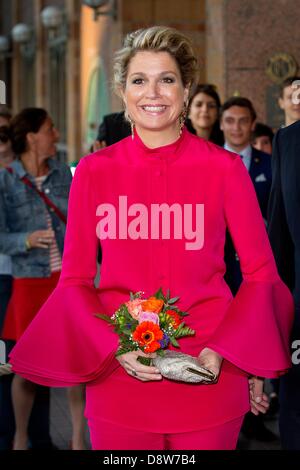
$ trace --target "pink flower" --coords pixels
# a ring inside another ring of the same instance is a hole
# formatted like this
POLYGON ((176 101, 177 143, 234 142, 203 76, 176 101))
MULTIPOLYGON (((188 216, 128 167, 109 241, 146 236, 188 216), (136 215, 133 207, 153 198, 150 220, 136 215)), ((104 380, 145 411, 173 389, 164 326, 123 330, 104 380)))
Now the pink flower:
POLYGON ((124 305, 126 305, 130 315, 135 319, 138 320, 139 318, 139 316, 142 312, 142 300, 139 298, 129 301, 124 305))
POLYGON ((159 325, 159 317, 156 313, 147 311, 143 311, 139 316, 138 320, 139 324, 143 322, 151 322, 155 324, 159 325))

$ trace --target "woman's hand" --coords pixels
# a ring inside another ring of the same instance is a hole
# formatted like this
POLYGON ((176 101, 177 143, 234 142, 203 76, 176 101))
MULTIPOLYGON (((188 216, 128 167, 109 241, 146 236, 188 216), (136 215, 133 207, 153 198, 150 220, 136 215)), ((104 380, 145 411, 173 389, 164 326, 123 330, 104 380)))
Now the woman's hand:
POLYGON ((223 358, 221 355, 209 348, 204 348, 201 352, 198 357, 198 360, 201 365, 202 366, 208 369, 213 372, 216 376, 216 378, 215 382, 216 382, 220 373, 221 366, 222 364, 223 358))
POLYGON ((53 230, 40 230, 33 232, 28 236, 27 241, 29 248, 41 248, 45 249, 49 248, 49 245, 53 242, 55 235, 53 230))
POLYGON ((154 358, 157 354, 146 354, 141 351, 133 351, 120 355, 115 358, 120 362, 121 365, 130 376, 144 382, 161 380, 162 377, 159 371, 156 367, 146 366, 140 363, 137 359, 140 356, 150 358, 154 358))
POLYGON ((258 416, 260 412, 265 414, 269 407, 269 403, 267 395, 263 392, 264 382, 264 378, 255 377, 251 377, 249 380, 250 397, 251 411, 254 415, 258 416))

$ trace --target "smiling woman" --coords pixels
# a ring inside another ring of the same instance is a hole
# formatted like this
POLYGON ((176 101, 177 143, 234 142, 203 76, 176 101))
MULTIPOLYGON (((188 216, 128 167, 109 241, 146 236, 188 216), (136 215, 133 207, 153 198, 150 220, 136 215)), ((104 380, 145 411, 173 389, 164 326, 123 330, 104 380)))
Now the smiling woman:
POLYGON ((195 131, 198 136, 208 140, 218 145, 223 146, 224 142, 222 131, 220 130, 219 115, 221 104, 219 96, 214 85, 208 84, 198 84, 196 88, 194 89, 189 101, 188 116, 195 131))
POLYGON ((169 28, 150 28, 142 38, 139 31, 131 34, 125 39, 125 47, 116 54, 115 67, 115 89, 122 98, 124 102, 127 117, 145 144, 151 148, 166 145, 175 141, 179 136, 186 117, 188 98, 190 91, 196 80, 197 68, 191 45, 186 37, 177 32, 176 42, 174 38, 174 31, 169 28))
POLYGON ((160 136, 164 139, 158 143, 162 145, 175 141, 179 137, 180 129, 179 116, 188 98, 189 88, 183 86, 178 66, 175 61, 168 52, 159 52, 141 51, 133 57, 128 68, 128 74, 125 87, 121 92, 127 111, 128 118, 133 122, 139 135, 142 139, 150 147, 154 147, 158 145, 153 140, 153 130, 159 131, 165 131, 160 136))

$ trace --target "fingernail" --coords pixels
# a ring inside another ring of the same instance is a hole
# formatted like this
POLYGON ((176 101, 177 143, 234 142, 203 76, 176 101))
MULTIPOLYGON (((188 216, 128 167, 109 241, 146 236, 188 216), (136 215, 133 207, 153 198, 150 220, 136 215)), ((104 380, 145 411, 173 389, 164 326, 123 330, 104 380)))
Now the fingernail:
POLYGON ((262 398, 260 397, 256 397, 255 399, 256 403, 260 403, 262 400, 262 398))

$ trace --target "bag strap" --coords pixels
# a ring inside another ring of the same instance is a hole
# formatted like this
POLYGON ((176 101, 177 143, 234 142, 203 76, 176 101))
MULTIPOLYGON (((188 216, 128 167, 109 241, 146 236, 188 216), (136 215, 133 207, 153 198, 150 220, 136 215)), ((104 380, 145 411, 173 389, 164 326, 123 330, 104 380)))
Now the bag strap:
MULTIPOLYGON (((41 191, 25 176, 19 179, 26 185, 35 191, 38 195, 44 202, 46 206, 53 210, 62 222, 67 223, 67 219, 65 215, 60 210, 46 195, 43 191, 41 191)), ((7 167, 6 169, 10 174, 14 173, 12 169, 13 168, 7 167)))

